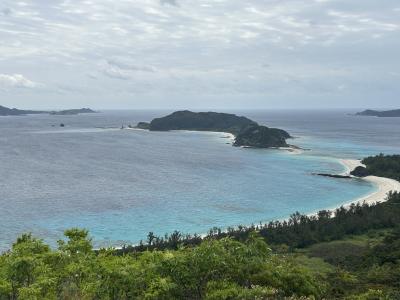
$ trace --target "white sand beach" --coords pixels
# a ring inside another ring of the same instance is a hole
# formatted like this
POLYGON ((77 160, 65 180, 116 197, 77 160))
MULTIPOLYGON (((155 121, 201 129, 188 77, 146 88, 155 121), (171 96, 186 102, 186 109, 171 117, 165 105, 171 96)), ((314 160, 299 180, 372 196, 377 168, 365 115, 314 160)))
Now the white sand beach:
POLYGON ((340 162, 346 169, 347 170, 340 175, 350 175, 350 172, 354 170, 356 167, 361 166, 365 167, 366 166, 361 163, 361 160, 351 159, 339 159, 340 162))
MULTIPOLYGON (((382 177, 372 176, 368 176, 361 179, 371 183, 377 186, 377 190, 370 194, 354 200, 344 206, 348 206, 352 203, 358 203, 362 204, 363 203, 372 204, 378 202, 382 202, 386 201, 387 195, 390 191, 395 191, 400 192, 400 182, 396 181, 397 180, 382 177)), ((363 166, 360 160, 343 159, 339 161, 345 166, 347 170, 342 175, 350 175, 350 172, 359 166, 363 166)))

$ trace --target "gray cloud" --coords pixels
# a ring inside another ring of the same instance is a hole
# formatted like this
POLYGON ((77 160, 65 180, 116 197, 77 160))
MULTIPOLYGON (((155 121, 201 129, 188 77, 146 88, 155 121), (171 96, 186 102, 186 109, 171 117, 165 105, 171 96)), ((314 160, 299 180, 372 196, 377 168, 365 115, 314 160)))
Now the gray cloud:
POLYGON ((134 71, 145 72, 155 72, 156 69, 154 67, 150 66, 143 66, 134 64, 129 62, 125 62, 116 60, 107 60, 108 65, 109 65, 114 68, 118 68, 124 70, 134 71))
POLYGON ((29 102, 38 99, 48 107, 59 106, 58 101, 69 107, 67 93, 71 92, 70 102, 96 98, 99 107, 107 106, 110 98, 116 107, 137 107, 134 95, 140 94, 140 99, 151 99, 151 105, 163 107, 185 102, 190 107, 202 101, 202 107, 217 106, 232 98, 232 107, 243 105, 258 107, 270 107, 269 105, 295 106, 314 105, 352 105, 348 99, 374 102, 376 98, 382 99, 382 104, 386 106, 396 103, 400 88, 398 72, 400 65, 398 54, 400 50, 400 25, 398 0, 388 0, 377 2, 373 0, 284 0, 280 1, 238 0, 187 0, 183 1, 161 0, 110 1, 106 0, 53 0, 21 1, 3 0, 0 10, 0 64, 1 76, 0 104, 5 101, 28 101, 18 97, 22 90, 13 87, 36 87, 41 82, 40 88, 29 89, 29 102), (63 97, 57 98, 57 87, 61 87, 68 83, 68 89, 63 88, 63 97), (25 74, 18 80, 13 74, 25 74))
POLYGON ((8 16, 11 15, 12 11, 10 8, 2 8, 4 9, 0 9, 0 14, 4 16, 8 16))
POLYGON ((175 6, 178 6, 178 4, 177 0, 160 0, 160 3, 163 5, 167 4, 175 6))

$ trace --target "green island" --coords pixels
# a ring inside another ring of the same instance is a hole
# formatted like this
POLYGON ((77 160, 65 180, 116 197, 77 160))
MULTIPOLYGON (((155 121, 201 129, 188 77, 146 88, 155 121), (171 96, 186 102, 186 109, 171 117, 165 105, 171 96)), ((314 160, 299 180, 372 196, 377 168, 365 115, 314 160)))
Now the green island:
POLYGON ((367 116, 384 117, 400 117, 400 109, 390 110, 383 111, 373 110, 368 109, 361 112, 356 113, 357 116, 367 116))
POLYGON ((175 112, 165 117, 153 119, 150 123, 144 122, 139 122, 136 127, 142 129, 146 129, 152 131, 189 130, 196 131, 202 131, 225 132, 233 134, 235 138, 234 146, 242 146, 258 148, 285 147, 289 146, 286 142, 287 139, 291 138, 290 134, 281 129, 271 128, 257 124, 257 123, 245 117, 232 114, 211 112, 193 112, 185 110, 175 112))
MULTIPOLYGON (((94 249, 88 231, 76 228, 65 231, 65 240, 59 241, 57 249, 53 249, 30 234, 25 234, 18 238, 10 250, 0 255, 0 299, 238 299, 288 299, 295 300, 318 299, 383 300, 400 299, 400 193, 389 193, 385 202, 372 204, 354 204, 331 211, 324 210, 310 216, 294 213, 287 220, 226 229, 213 228, 204 236, 183 234, 177 231, 161 237, 149 233, 146 241, 134 246, 128 246, 117 249, 94 249)), ((373 172, 384 172, 388 166, 384 163, 394 158, 381 156, 365 159, 367 169, 373 165, 373 172)))

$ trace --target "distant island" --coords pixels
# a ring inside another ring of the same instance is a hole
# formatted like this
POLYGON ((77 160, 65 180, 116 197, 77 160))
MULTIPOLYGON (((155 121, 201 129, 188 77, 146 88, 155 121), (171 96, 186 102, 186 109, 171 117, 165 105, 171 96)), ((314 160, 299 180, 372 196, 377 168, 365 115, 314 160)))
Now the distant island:
POLYGON ((89 108, 82 108, 80 109, 73 109, 57 111, 54 111, 48 112, 52 115, 74 115, 86 113, 95 113, 97 112, 89 108))
POLYGON ((227 132, 235 136, 234 146, 242 146, 259 148, 288 147, 286 139, 291 138, 289 133, 281 129, 265 127, 245 117, 232 114, 212 112, 201 112, 197 113, 185 110, 175 112, 165 117, 153 119, 150 123, 142 122, 138 123, 136 127, 142 129, 153 131, 185 130, 202 131, 227 132))
POLYGON ((9 108, 2 106, 0 106, 0 116, 19 116, 31 114, 40 114, 61 115, 75 115, 83 113, 97 113, 89 108, 73 109, 57 111, 44 111, 26 110, 22 110, 14 108, 9 108))
POLYGON ((367 116, 384 117, 400 117, 400 109, 391 110, 383 111, 372 110, 368 109, 361 112, 356 113, 355 115, 358 116, 367 116))
POLYGON ((25 110, 21 110, 14 108, 11 109, 0 105, 0 116, 15 116, 19 115, 36 114, 44 114, 49 112, 41 111, 25 110))

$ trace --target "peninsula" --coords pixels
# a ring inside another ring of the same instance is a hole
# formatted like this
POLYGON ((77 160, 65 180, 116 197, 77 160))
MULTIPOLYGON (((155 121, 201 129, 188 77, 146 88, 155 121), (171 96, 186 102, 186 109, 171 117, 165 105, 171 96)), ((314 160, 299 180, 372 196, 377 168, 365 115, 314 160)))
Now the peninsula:
POLYGON ((89 108, 73 109, 57 111, 46 111, 26 110, 22 110, 14 108, 8 108, 0 105, 0 116, 19 116, 31 114, 40 114, 61 115, 75 115, 85 113, 97 113, 89 108))
POLYGON ((390 110, 382 111, 372 110, 368 109, 361 112, 359 112, 354 115, 359 116, 367 116, 384 117, 400 117, 400 109, 390 110))
POLYGON ((150 123, 142 122, 138 123, 137 128, 153 131, 185 130, 202 131, 227 132, 235 136, 234 146, 240 146, 260 148, 285 147, 289 146, 285 139, 291 138, 290 134, 281 129, 265 127, 245 117, 232 114, 211 112, 200 112, 198 113, 185 110, 175 112, 165 117, 153 119, 150 123))

